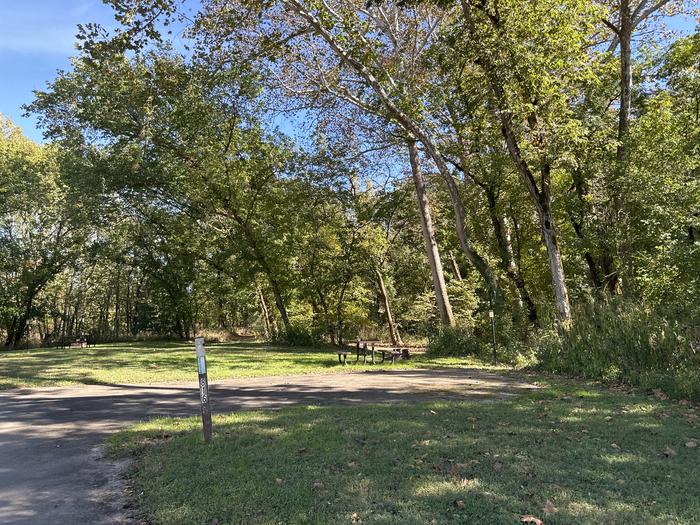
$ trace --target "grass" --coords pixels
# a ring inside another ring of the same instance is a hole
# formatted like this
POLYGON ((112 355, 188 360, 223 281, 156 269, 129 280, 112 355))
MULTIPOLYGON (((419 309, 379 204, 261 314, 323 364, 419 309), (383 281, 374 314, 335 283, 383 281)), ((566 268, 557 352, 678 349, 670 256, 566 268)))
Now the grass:
POLYGON ((263 412, 251 412, 215 417, 215 442, 204 446, 198 419, 157 419, 112 435, 107 444, 110 455, 136 458, 130 473, 135 502, 145 519, 156 524, 291 524, 314 523, 418 524, 466 523, 517 524, 523 515, 533 515, 548 524, 694 524, 700 522, 700 448, 693 448, 700 434, 695 408, 647 397, 593 389, 577 390, 569 384, 508 401, 493 403, 432 403, 413 405, 382 405, 303 407, 263 412))
MULTIPOLYGON (((135 342, 99 345, 93 348, 79 348, 63 349, 47 348, 0 351, 0 389, 23 387, 60 386, 82 384, 141 384, 167 382, 196 382, 196 365, 194 344, 185 342, 135 342)), ((338 365, 336 354, 330 349, 294 348, 245 340, 231 343, 207 345, 208 374, 211 380, 258 376, 347 371, 361 369, 372 365, 351 365, 344 367, 338 365)), ((484 366, 473 360, 452 358, 431 359, 424 356, 401 362, 401 367, 470 366, 484 366)))

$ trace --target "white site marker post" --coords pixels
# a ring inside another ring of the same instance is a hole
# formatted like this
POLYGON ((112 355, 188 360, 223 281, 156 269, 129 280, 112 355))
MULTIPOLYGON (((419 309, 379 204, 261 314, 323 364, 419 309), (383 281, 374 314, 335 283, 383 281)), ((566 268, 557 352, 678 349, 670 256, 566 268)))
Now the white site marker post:
POLYGON ((492 336, 493 358, 493 365, 497 365, 497 347, 496 334, 495 319, 494 310, 490 308, 489 312, 489 316, 492 329, 492 336))
POLYGON ((208 444, 212 439, 212 425, 208 386, 208 381, 206 363, 206 357, 203 337, 196 337, 195 341, 200 393, 201 408, 203 427, 204 441, 208 444))

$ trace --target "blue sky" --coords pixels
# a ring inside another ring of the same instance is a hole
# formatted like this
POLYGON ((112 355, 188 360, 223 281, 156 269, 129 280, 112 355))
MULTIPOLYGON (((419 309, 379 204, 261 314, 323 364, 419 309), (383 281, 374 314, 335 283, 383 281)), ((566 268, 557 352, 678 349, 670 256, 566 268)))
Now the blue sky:
POLYGON ((45 88, 46 82, 55 77, 56 70, 70 68, 69 57, 75 54, 74 42, 78 23, 98 22, 107 27, 111 27, 115 24, 111 8, 103 4, 101 0, 0 0, 0 70, 2 74, 0 81, 0 113, 10 117, 16 124, 22 127, 26 135, 37 141, 41 141, 41 132, 35 127, 35 119, 23 117, 21 106, 33 100, 33 90, 45 88))
MULTIPOLYGON (((16 124, 22 127, 26 135, 36 141, 42 141, 41 132, 37 130, 34 117, 23 117, 22 105, 33 101, 33 90, 45 88, 47 82, 55 77, 56 70, 70 68, 70 57, 76 53, 74 45, 77 23, 97 22, 108 28, 114 27, 115 23, 111 8, 99 0, 0 0, 0 96, 0 113, 10 117, 16 124)), ((688 19, 676 20, 670 25, 686 33, 694 28, 694 20, 688 19)))

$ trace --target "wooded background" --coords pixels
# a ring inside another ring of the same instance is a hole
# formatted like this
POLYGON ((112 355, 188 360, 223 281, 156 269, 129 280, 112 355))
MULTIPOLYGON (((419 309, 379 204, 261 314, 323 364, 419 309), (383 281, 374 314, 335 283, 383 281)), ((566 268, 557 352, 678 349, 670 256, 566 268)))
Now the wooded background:
POLYGON ((0 135, 0 328, 9 349, 25 340, 44 345, 87 332, 102 341, 158 336, 190 338, 199 333, 252 333, 293 344, 341 344, 357 336, 430 343, 434 352, 483 354, 489 343, 488 309, 496 309, 500 358, 513 362, 538 360, 550 368, 599 377, 688 374, 698 363, 700 272, 700 33, 681 36, 668 28, 679 14, 693 14, 694 2, 634 0, 491 0, 376 2, 317 0, 236 1, 208 0, 196 8, 176 0, 111 1, 121 28, 110 33, 92 23, 81 26, 73 68, 58 75, 27 109, 38 117, 47 142, 35 145, 5 118, 0 135))

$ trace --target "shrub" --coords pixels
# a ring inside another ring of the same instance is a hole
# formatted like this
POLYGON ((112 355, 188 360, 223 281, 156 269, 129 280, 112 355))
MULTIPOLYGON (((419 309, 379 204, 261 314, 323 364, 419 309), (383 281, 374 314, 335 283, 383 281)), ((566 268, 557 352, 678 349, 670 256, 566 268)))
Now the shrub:
POLYGON ((291 346, 303 346, 308 347, 319 346, 323 344, 323 331, 317 327, 311 327, 300 324, 291 324, 287 330, 282 330, 272 338, 274 343, 281 344, 285 344, 291 346))
POLYGON ((536 343, 539 363, 538 368, 594 379, 624 382, 649 389, 661 388, 674 397, 691 397, 700 400, 700 357, 694 350, 692 344, 697 332, 697 323, 689 319, 681 320, 672 315, 638 304, 620 301, 609 304, 593 304, 574 312, 574 323, 568 331, 560 334, 554 331, 539 333, 536 343))
POLYGON ((472 331, 461 327, 454 328, 441 326, 437 330, 429 339, 426 351, 429 355, 438 356, 470 356, 483 357, 488 351, 488 346, 485 342, 474 335, 472 331))

